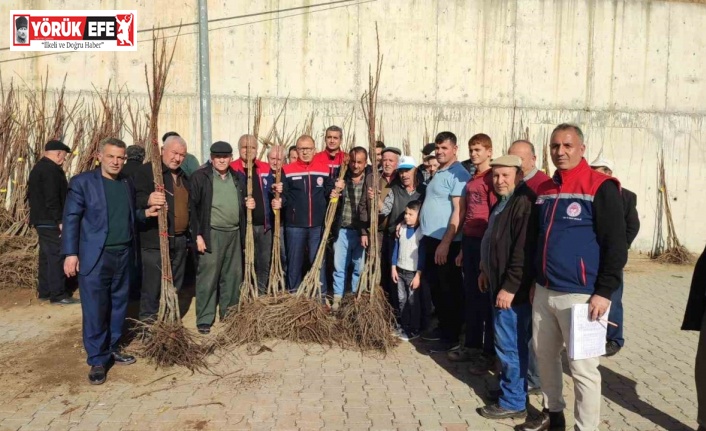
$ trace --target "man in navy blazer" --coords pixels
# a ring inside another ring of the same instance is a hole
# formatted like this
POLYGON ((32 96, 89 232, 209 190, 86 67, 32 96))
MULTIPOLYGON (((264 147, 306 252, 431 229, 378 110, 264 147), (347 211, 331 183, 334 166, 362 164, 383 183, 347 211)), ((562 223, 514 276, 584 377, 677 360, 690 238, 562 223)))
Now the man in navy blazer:
POLYGON ((87 356, 87 362, 91 367, 88 378, 91 384, 105 383, 107 367, 111 359, 118 365, 134 364, 135 358, 120 352, 118 346, 126 313, 129 294, 129 264, 136 235, 135 223, 157 215, 159 207, 155 206, 142 210, 135 210, 135 193, 131 181, 119 175, 126 157, 126 144, 119 139, 107 138, 100 143, 98 157, 100 168, 73 177, 70 182, 63 214, 62 253, 65 257, 64 272, 69 278, 78 274, 83 318, 83 341, 87 356))

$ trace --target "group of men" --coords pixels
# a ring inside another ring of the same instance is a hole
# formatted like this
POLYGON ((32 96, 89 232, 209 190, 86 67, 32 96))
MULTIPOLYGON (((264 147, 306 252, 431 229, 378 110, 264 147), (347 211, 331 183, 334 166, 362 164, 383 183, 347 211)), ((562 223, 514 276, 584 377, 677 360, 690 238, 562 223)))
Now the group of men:
MULTIPOLYGON (((141 270, 140 320, 153 321, 158 311, 161 276, 159 242, 161 234, 169 238, 172 280, 178 291, 183 287, 186 262, 193 256, 196 262, 196 310, 198 331, 204 334, 239 301, 246 211, 250 209, 255 241, 255 266, 259 292, 265 293, 272 254, 272 225, 279 210, 284 238, 281 254, 290 291, 299 286, 320 245, 328 200, 339 199, 327 257, 334 265, 323 265, 319 283, 336 311, 346 290, 356 290, 371 235, 378 235, 383 273, 382 286, 394 310, 401 310, 396 272, 391 271, 399 229, 408 219, 410 208, 418 210, 421 254, 418 268, 421 338, 429 343, 429 353, 445 352, 451 361, 475 361, 474 370, 481 373, 498 366, 501 386, 495 402, 481 409, 481 415, 495 419, 526 416, 527 390, 543 391, 545 410, 539 420, 522 425, 525 430, 564 429, 561 352, 568 342, 571 305, 588 302, 591 320, 611 318, 622 330, 622 271, 627 259, 627 250, 639 227, 634 198, 612 175, 612 163, 601 158, 590 166, 584 158, 585 147, 580 127, 561 123, 551 134, 550 153, 557 170, 552 179, 537 169, 533 144, 523 140, 512 143, 507 154, 494 157, 491 137, 481 133, 469 139, 470 160, 459 162, 457 137, 451 132, 441 132, 425 150, 422 165, 396 148, 379 143, 374 156, 361 146, 342 151, 343 130, 334 125, 325 130, 325 149, 317 154, 313 137, 299 136, 285 166, 285 148, 270 147, 268 163, 258 160, 257 138, 244 134, 237 142, 239 158, 234 161, 232 145, 219 140, 210 147, 210 161, 186 173, 187 144, 176 132, 164 135, 162 151, 162 186, 156 186, 151 165, 139 165, 123 142, 113 138, 101 142, 98 169, 73 177, 67 187, 61 167, 68 148, 56 140, 47 143, 45 156, 30 177, 31 220, 40 234, 40 297, 61 303, 75 302, 63 289, 63 278, 78 274, 91 384, 103 383, 108 363, 127 364, 136 360, 118 349, 133 267, 141 270), (166 205, 169 232, 160 232, 155 216, 166 205), (379 225, 370 227, 371 202, 378 195, 379 225), (55 177, 50 191, 44 180, 31 184, 41 170, 55 177), (56 194, 56 200, 36 196, 39 191, 56 194), (252 192, 246 193, 248 173, 252 179, 252 192), (378 184, 373 183, 372 169, 379 171, 378 184), (348 171, 339 179, 339 171, 345 163, 348 171), (119 175, 132 164, 129 176, 119 175), (465 324, 464 347, 459 344, 465 324), (439 326, 432 327, 434 313, 439 326)), ((600 376, 597 358, 569 361, 576 392, 576 427, 581 430, 598 429, 600 402, 600 376)), ((615 354, 623 343, 621 334, 608 334, 607 354, 615 354)))

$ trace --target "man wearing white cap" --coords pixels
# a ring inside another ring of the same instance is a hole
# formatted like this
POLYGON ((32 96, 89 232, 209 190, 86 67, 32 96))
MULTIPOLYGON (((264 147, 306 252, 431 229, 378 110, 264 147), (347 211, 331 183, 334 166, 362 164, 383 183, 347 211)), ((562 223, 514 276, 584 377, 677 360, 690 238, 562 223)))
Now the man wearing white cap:
POLYGON ((536 196, 529 187, 516 187, 522 182, 522 159, 514 155, 505 155, 491 161, 493 188, 498 200, 491 210, 487 228, 481 241, 480 275, 478 279, 479 289, 484 292, 490 291, 494 322, 494 347, 502 369, 500 376, 500 390, 498 402, 481 408, 479 412, 483 416, 490 419, 521 418, 526 416, 527 378, 531 317, 532 307, 529 300, 529 294, 534 277, 533 267, 538 231, 534 201, 536 196))
MULTIPOLYGON (((416 162, 412 156, 401 156, 397 168, 397 179, 393 181, 380 209, 379 214, 387 219, 388 223, 383 235, 386 240, 394 244, 397 226, 403 221, 406 206, 410 202, 416 200, 422 201, 424 196, 425 186, 417 183, 416 176, 416 162)), ((389 294, 394 310, 398 317, 402 306, 399 302, 399 296, 396 282, 391 285, 389 294)), ((390 255, 385 257, 391 261, 392 253, 392 248, 384 251, 390 255)), ((383 266, 383 271, 390 271, 392 266, 383 266)), ((392 277, 391 271, 387 276, 392 277)))
MULTIPOLYGON (((612 356, 618 353, 624 345, 623 326, 623 308, 622 301, 624 282, 624 278, 619 287, 613 294, 611 298, 611 307, 609 313, 608 320, 617 324, 617 328, 611 325, 607 327, 606 357, 612 356)), ((621 191, 626 228, 626 239, 629 248, 639 231, 640 223, 636 207, 636 194, 622 186, 621 191)), ((612 177, 613 175, 613 164, 611 160, 604 158, 601 152, 597 158, 590 164, 591 168, 596 171, 612 177)))

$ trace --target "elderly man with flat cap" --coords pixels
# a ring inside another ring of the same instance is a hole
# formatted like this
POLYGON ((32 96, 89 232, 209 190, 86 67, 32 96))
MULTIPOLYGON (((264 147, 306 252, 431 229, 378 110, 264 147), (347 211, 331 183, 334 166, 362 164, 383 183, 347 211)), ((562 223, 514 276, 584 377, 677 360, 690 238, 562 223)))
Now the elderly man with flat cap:
POLYGON ((479 290, 490 293, 494 323, 494 348, 501 366, 500 389, 497 402, 481 408, 479 414, 490 419, 522 418, 526 416, 527 378, 532 307, 529 300, 529 293, 534 279, 533 262, 536 250, 537 220, 534 207, 535 195, 529 187, 518 187, 522 180, 522 159, 514 155, 505 155, 491 161, 493 191, 498 198, 489 215, 488 224, 481 241, 479 290))
POLYGON ((59 304, 63 305, 79 303, 78 299, 72 298, 66 287, 66 279, 63 269, 63 258, 61 250, 62 215, 67 194, 68 185, 67 178, 61 167, 71 149, 59 140, 51 140, 46 144, 43 156, 32 169, 29 176, 27 195, 30 209, 30 224, 36 228, 39 240, 38 294, 40 300, 50 300, 52 304, 59 304))
POLYGON ((221 321, 225 318, 230 308, 238 304, 240 296, 240 288, 243 278, 243 260, 241 240, 246 223, 245 208, 254 209, 255 201, 251 198, 246 199, 245 186, 241 178, 230 166, 233 155, 233 148, 228 142, 217 141, 210 148, 210 163, 198 169, 191 177, 191 187, 190 194, 192 235, 195 236, 198 255, 198 265, 196 277, 196 322, 199 333, 208 334, 215 320, 217 308, 221 321))

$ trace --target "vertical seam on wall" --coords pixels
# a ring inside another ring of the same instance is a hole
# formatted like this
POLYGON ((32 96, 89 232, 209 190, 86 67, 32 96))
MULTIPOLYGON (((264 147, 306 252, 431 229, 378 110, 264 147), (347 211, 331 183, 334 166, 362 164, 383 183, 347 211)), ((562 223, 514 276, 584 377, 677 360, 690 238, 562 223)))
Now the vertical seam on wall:
POLYGON ((668 112, 669 105, 668 104, 668 90, 670 81, 669 80, 670 65, 671 45, 672 41, 671 32, 671 22, 672 18, 671 14, 672 12, 671 8, 671 4, 667 4, 668 10, 668 19, 667 40, 666 79, 665 86, 664 113, 668 112))
MULTIPOLYGON (((435 45, 436 49, 435 56, 435 83, 434 90, 435 88, 434 101, 434 105, 438 104, 439 96, 439 35, 439 31, 440 21, 439 23, 440 6, 439 2, 436 2, 436 38, 435 45)), ((438 131, 432 132, 437 133, 438 131)))
POLYGON ((588 36, 587 59, 586 93, 585 102, 585 110, 589 111, 592 104, 592 91, 594 83, 595 73, 594 65, 593 44, 595 33, 595 18, 596 0, 591 0, 588 4, 589 8, 588 25, 588 36))
MULTIPOLYGON (((517 36, 518 18, 518 14, 519 2, 516 0, 514 3, 515 10, 513 26, 514 33, 513 40, 514 38, 513 57, 513 63, 512 86, 513 115, 513 122, 511 125, 511 140, 514 140, 517 135, 515 133, 515 113, 517 109, 516 88, 517 59, 517 36)), ((520 134, 523 132, 520 130, 520 134)))

